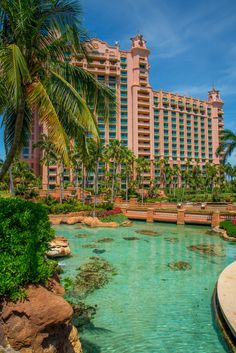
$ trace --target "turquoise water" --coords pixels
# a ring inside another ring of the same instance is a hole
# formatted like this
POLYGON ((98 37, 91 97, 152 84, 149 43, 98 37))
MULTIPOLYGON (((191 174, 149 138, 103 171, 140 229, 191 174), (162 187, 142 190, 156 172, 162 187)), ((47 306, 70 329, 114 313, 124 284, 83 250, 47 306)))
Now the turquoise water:
POLYGON ((173 224, 148 224, 144 222, 134 222, 133 228, 103 229, 79 228, 75 226, 60 225, 55 227, 57 234, 66 236, 69 240, 73 256, 59 261, 63 267, 65 277, 74 277, 79 265, 88 261, 90 256, 101 256, 113 264, 116 268, 118 274, 114 276, 109 284, 86 297, 85 303, 99 306, 93 322, 94 327, 80 332, 81 338, 91 344, 91 353, 219 353, 228 352, 213 322, 211 310, 211 299, 214 287, 219 274, 227 265, 236 259, 236 245, 223 241, 219 237, 206 234, 207 228, 198 226, 177 226, 173 224), (188 246, 198 244, 214 244, 223 256, 216 256, 202 255, 187 249, 188 246), (110 243, 99 243, 97 248, 107 250, 102 255, 95 255, 92 248, 81 248, 82 244, 91 243, 102 237, 111 237, 115 240, 110 243), (167 264, 174 261, 188 261, 192 267, 190 271, 172 271, 167 264), (135 230, 147 229, 159 232, 162 236, 154 237, 137 234, 135 230), (140 240, 129 241, 122 239, 128 236, 135 236, 140 240), (90 235, 84 238, 76 238, 75 235, 85 233, 90 235), (165 238, 177 238, 172 241, 165 238))

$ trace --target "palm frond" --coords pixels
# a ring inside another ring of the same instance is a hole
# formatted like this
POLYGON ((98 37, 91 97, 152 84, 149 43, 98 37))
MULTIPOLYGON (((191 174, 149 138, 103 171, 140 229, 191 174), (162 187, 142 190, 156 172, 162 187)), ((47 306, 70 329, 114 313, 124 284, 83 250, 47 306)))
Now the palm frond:
POLYGON ((23 93, 22 88, 24 83, 30 81, 30 74, 27 65, 26 61, 19 47, 15 44, 11 44, 6 47, 0 50, 0 64, 2 67, 5 80, 5 84, 7 89, 10 94, 14 99, 13 104, 17 107, 21 99, 23 93))
MULTIPOLYGON (((92 133, 95 138, 98 138, 98 131, 96 123, 94 116, 88 107, 85 100, 81 96, 71 84, 67 81, 60 75, 54 71, 52 71, 53 81, 51 85, 52 89, 52 95, 56 98, 59 103, 60 107, 67 112, 67 118, 69 117, 74 120, 74 124, 77 124, 78 127, 82 127, 86 131, 92 133)), ((64 119, 66 119, 66 115, 65 113, 64 119)))
POLYGON ((68 139, 59 118, 54 106, 45 88, 41 82, 37 81, 28 86, 27 93, 27 100, 30 107, 31 107, 32 111, 37 110, 38 112, 39 118, 46 128, 48 135, 50 139, 56 146, 56 150, 62 157, 67 164, 68 160, 67 145, 68 139))

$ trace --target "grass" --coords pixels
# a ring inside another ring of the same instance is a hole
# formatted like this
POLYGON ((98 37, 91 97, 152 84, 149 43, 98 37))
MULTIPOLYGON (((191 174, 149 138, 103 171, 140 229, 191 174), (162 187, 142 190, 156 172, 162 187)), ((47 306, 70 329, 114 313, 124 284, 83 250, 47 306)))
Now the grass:
POLYGON ((117 214, 115 215, 111 215, 101 218, 101 221, 104 222, 115 222, 119 224, 120 224, 128 219, 125 215, 121 214, 117 214))
POLYGON ((226 220, 220 223, 220 228, 225 229, 228 235, 228 236, 236 238, 236 225, 234 225, 230 220, 226 220))

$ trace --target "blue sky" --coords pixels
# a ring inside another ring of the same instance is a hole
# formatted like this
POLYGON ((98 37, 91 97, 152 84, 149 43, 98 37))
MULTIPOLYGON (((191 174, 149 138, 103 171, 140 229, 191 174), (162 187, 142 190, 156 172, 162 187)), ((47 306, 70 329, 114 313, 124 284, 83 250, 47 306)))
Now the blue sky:
POLYGON ((138 32, 144 35, 148 46, 151 50, 150 61, 151 68, 150 75, 151 84, 156 89, 162 89, 206 99, 208 90, 212 87, 213 83, 217 89, 220 89, 222 97, 225 103, 225 127, 236 131, 236 0, 199 0, 194 2, 187 0, 102 0, 80 0, 83 8, 84 25, 89 31, 90 37, 97 37, 111 44, 118 40, 122 49, 128 49, 130 45, 130 38, 138 32))

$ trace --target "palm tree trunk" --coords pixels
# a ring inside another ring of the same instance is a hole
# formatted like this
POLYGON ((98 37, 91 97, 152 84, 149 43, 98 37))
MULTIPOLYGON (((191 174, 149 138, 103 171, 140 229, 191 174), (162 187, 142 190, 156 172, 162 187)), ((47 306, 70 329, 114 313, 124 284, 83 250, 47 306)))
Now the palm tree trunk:
POLYGON ((112 189, 111 202, 115 201, 114 200, 114 194, 115 180, 116 168, 116 164, 115 162, 113 166, 112 179, 112 189))
MULTIPOLYGON (((15 196, 14 184, 12 172, 12 165, 10 165, 8 175, 9 173, 9 191, 12 196, 15 196)), ((6 134, 7 132, 5 127, 4 134, 4 142, 6 155, 8 155, 8 150, 6 138, 6 134)))
POLYGON ((14 137, 12 145, 10 150, 6 157, 6 159, 4 162, 0 171, 0 182, 4 177, 13 161, 14 158, 19 150, 19 148, 21 145, 21 141, 23 124, 24 120, 25 101, 23 98, 21 102, 19 105, 16 119, 14 133, 14 137))
POLYGON ((85 175, 85 170, 84 163, 82 163, 82 202, 84 206, 85 202, 85 177, 84 173, 85 175))
POLYGON ((129 182, 128 173, 126 173, 126 203, 128 200, 128 184, 129 182))
POLYGON ((64 165, 65 164, 61 163, 60 168, 60 203, 62 203, 64 199, 64 165))
POLYGON ((47 166, 47 198, 49 195, 49 182, 50 174, 49 169, 50 165, 50 161, 48 161, 47 166))
POLYGON ((144 194, 143 181, 143 175, 141 176, 141 180, 142 194, 142 206, 144 202, 144 194))
POLYGON ((94 204, 93 217, 97 216, 96 215, 96 204, 98 189, 98 163, 97 161, 95 165, 94 180, 94 204))

